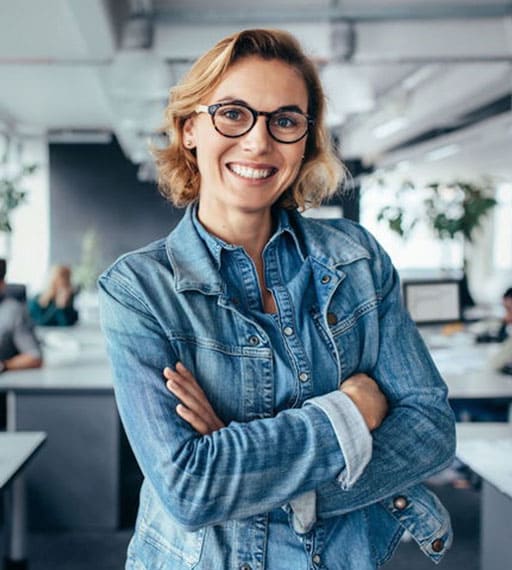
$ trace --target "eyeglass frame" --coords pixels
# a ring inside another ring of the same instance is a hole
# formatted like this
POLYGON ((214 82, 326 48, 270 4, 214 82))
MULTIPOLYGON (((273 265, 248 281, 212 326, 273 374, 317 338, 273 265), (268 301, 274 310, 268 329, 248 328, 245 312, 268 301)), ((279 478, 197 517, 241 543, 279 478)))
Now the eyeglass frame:
POLYGON ((299 110, 294 106, 282 107, 270 112, 258 111, 243 102, 235 101, 225 101, 227 102, 216 103, 209 105, 197 105, 195 109, 195 113, 209 113, 215 130, 220 134, 228 138, 238 138, 245 135, 253 129, 259 116, 266 116, 266 123, 267 131, 273 140, 282 144, 294 144, 304 138, 309 132, 311 127, 315 125, 315 120, 309 115, 299 110), (249 111, 253 117, 253 121, 250 127, 242 133, 235 135, 229 135, 225 134, 219 130, 215 123, 214 116, 218 109, 229 105, 243 107, 249 111), (301 115, 307 119, 305 132, 298 138, 292 141, 284 141, 279 139, 271 132, 270 125, 270 121, 273 115, 280 112, 284 112, 288 110, 301 115))

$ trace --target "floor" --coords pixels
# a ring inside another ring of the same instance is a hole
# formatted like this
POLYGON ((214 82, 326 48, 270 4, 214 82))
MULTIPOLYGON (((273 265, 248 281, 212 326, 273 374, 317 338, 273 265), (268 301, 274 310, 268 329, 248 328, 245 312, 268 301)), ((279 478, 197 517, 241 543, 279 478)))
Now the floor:
MULTIPOLYGON (((114 533, 37 533, 29 535, 28 542, 30 561, 30 570, 122 570, 126 548, 131 532, 123 531, 114 533)), ((478 543, 479 525, 480 493, 473 489, 455 489, 450 483, 436 484, 435 491, 451 513, 455 536, 454 545, 438 568, 442 570, 479 570, 479 549, 478 543)), ((383 567, 387 570, 432 570, 436 567, 421 552, 413 541, 401 544, 394 558, 383 567)))

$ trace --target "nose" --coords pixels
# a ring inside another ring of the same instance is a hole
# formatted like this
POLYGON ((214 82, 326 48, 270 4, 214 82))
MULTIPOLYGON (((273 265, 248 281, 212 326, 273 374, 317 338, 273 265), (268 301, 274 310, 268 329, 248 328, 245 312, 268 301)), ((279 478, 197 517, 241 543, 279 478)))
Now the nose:
POLYGON ((267 129, 266 121, 266 117, 260 115, 251 130, 242 137, 242 145, 243 149, 253 154, 258 155, 268 152, 272 143, 272 139, 267 129))

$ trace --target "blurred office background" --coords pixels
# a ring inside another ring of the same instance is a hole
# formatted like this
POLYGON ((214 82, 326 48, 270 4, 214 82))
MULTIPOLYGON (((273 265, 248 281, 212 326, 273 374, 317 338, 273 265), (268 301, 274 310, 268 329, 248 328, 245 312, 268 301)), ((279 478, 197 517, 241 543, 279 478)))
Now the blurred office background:
MULTIPOLYGON (((218 39, 240 28, 255 26, 283 27, 295 33, 318 63, 330 102, 329 122, 343 158, 351 168, 356 194, 347 213, 370 227, 387 246, 399 267, 420 266, 435 268, 446 262, 438 239, 419 230, 404 244, 376 217, 380 208, 391 201, 404 179, 418 182, 481 181, 484 176, 492 177, 499 205, 488 217, 474 253, 479 288, 475 295, 487 300, 496 296, 512 272, 511 232, 512 46, 511 5, 507 0, 385 1, 288 0, 248 2, 185 0, 53 0, 6 0, 0 4, 0 151, 2 173, 35 162, 40 168, 23 184, 28 190, 27 201, 12 212, 9 279, 39 290, 47 268, 57 262, 79 264, 84 237, 94 233, 98 259, 105 266, 119 254, 168 232, 181 214, 162 201, 153 182, 155 173, 147 145, 160 143, 159 129, 170 87, 178 81, 193 60, 218 39)), ((449 265, 461 266, 462 244, 456 239, 449 265)))
MULTIPOLYGON (((149 144, 163 144, 160 128, 169 91, 201 53, 227 34, 246 27, 280 27, 295 34, 318 65, 329 100, 329 127, 349 171, 348 194, 334 201, 327 212, 358 219, 380 239, 404 275, 413 270, 426 277, 447 273, 460 276, 464 266, 474 303, 493 309, 512 280, 512 3, 505 0, 279 0, 44 0, 1 0, 0 5, 0 182, 14 179, 25 166, 38 165, 34 173, 23 178, 18 187, 26 192, 26 200, 7 214, 12 231, 0 231, 0 255, 9 257, 8 281, 26 284, 29 295, 42 289, 49 267, 57 263, 71 264, 85 284, 122 253, 169 233, 182 215, 158 194, 149 144), (428 184, 439 184, 442 199, 457 213, 462 190, 449 184, 474 184, 497 202, 481 220, 470 245, 458 231, 452 239, 440 239, 424 215, 424 202, 429 195, 428 184), (390 205, 402 214, 401 230, 416 222, 405 240, 392 229, 390 205)), ((468 488, 466 497, 447 495, 460 511, 462 541, 467 533, 465 566, 477 557, 478 521, 478 492, 468 488)), ((421 568, 404 559, 402 568, 421 568)), ((108 568, 122 567, 120 562, 113 562, 108 568)), ((121 535, 121 553, 127 535, 121 535)))

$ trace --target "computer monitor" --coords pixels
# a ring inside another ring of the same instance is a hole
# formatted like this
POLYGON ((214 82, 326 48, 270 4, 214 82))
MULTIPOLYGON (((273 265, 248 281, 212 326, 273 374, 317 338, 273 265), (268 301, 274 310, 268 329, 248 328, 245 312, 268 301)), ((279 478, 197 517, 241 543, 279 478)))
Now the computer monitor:
POLYGON ((25 302, 27 297, 26 292, 26 287, 24 284, 8 283, 5 286, 4 294, 7 297, 13 298, 23 303, 25 302))
POLYGON ((439 279, 435 280, 408 281, 403 282, 403 295, 405 305, 414 321, 418 324, 439 324, 455 322, 462 320, 462 312, 460 290, 460 280, 452 279, 439 279))

